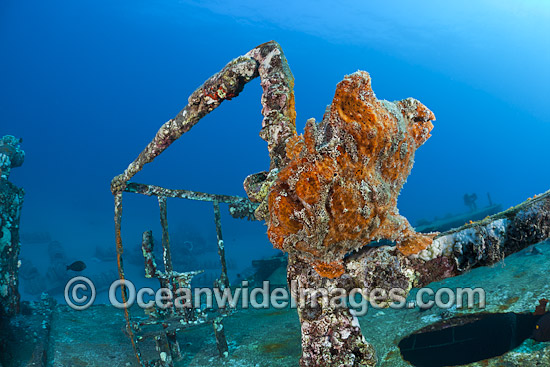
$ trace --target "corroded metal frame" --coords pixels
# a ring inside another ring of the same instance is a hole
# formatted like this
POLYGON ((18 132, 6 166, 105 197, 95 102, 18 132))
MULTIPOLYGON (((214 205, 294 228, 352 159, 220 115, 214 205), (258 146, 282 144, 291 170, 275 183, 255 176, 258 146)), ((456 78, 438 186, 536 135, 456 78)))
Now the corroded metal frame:
MULTIPOLYGON (((263 91, 262 100, 264 118, 260 135, 267 143, 270 156, 270 169, 277 169, 285 158, 285 145, 288 138, 295 135, 295 115, 293 86, 294 80, 285 57, 279 44, 271 41, 254 48, 246 54, 231 61, 218 73, 212 76, 191 95, 185 108, 174 118, 165 123, 159 130, 153 139, 123 173, 112 179, 111 188, 115 201, 115 230, 119 278, 123 288, 125 278, 122 260, 123 246, 121 233, 122 223, 122 198, 124 191, 158 197, 163 231, 164 261, 166 272, 158 278, 167 277, 164 282, 172 283, 177 277, 186 278, 186 273, 174 273, 171 267, 171 258, 166 220, 166 198, 180 198, 213 202, 219 253, 221 261, 221 274, 215 285, 219 288, 229 287, 225 259, 225 251, 222 238, 219 203, 228 203, 232 217, 254 219, 254 213, 259 204, 242 197, 208 194, 184 190, 172 190, 152 185, 146 185, 129 182, 135 174, 142 170, 144 165, 151 162, 175 141, 188 131, 203 117, 215 109, 224 101, 237 97, 247 83, 260 76, 263 91)), ((175 339, 172 334, 166 333, 164 337, 157 340, 157 350, 167 361, 158 360, 155 365, 168 366, 168 354, 178 356, 179 348, 174 343, 175 339)), ((223 314, 213 320, 218 348, 221 355, 227 355, 227 346, 223 332, 223 314)), ((125 310, 127 329, 138 359, 145 366, 151 366, 142 361, 137 338, 133 330, 128 309, 125 310)), ((142 250, 151 248, 152 240, 146 239, 152 235, 145 232, 142 250)), ((156 269, 147 265, 150 276, 158 275, 156 269)), ((122 301, 127 302, 126 294, 122 290, 122 301)))
MULTIPOLYGON (((202 270, 181 273, 173 270, 168 223, 168 213, 167 198, 174 198, 212 202, 216 229, 218 254, 220 258, 220 276, 214 283, 214 287, 219 289, 223 293, 224 289, 229 287, 221 222, 220 203, 226 203, 241 215, 249 210, 249 218, 257 206, 245 198, 237 196, 218 195, 186 190, 172 190, 153 185, 148 185, 133 183, 129 183, 124 191, 128 192, 157 197, 160 214, 160 222, 162 229, 162 239, 164 272, 158 271, 153 249, 154 245, 152 231, 143 232, 142 251, 145 262, 145 277, 150 278, 158 278, 161 287, 170 289, 175 295, 178 288, 190 288, 191 281, 194 276, 203 272, 202 270)), ((191 307, 177 307, 173 304, 167 309, 156 309, 148 310, 149 319, 135 320, 130 315, 129 311, 125 308, 125 314, 127 325, 126 331, 132 342, 136 357, 143 367, 158 366, 172 366, 173 362, 181 358, 181 352, 176 337, 177 332, 183 329, 210 322, 213 326, 218 351, 221 357, 226 357, 229 353, 223 325, 223 319, 231 314, 231 308, 219 308, 216 313, 209 315, 202 311, 191 307), (143 357, 140 347, 140 343, 151 338, 155 343, 155 348, 158 353, 158 358, 154 360, 147 360, 143 357)), ((122 211, 122 193, 116 194, 117 214, 115 219, 118 256, 119 278, 124 281, 124 270, 121 256, 123 252, 121 227, 122 211)), ((127 296, 123 290, 122 295, 123 302, 127 302, 127 296)))

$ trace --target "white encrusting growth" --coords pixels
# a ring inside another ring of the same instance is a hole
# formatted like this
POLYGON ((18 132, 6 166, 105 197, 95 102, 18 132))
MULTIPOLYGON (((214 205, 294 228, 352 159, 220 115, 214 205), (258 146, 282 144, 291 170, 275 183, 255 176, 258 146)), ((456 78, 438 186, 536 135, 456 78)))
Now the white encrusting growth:
POLYGON ((450 256, 453 254, 462 254, 464 246, 470 244, 476 245, 480 243, 479 238, 488 236, 502 240, 510 220, 501 218, 479 227, 471 227, 436 238, 430 246, 416 255, 411 256, 413 257, 417 257, 423 260, 428 261, 440 256, 450 256), (483 236, 480 232, 486 232, 483 236))

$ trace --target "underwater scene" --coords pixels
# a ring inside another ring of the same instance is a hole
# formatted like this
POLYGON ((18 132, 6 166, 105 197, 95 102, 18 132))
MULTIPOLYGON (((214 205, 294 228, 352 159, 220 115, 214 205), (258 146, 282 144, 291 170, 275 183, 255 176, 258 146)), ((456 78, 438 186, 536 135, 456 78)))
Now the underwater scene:
POLYGON ((412 1, 315 1, 185 0, 53 1, 3 0, 0 11, 0 367, 296 367, 333 366, 357 367, 550 366, 550 67, 550 2, 544 0, 412 1))

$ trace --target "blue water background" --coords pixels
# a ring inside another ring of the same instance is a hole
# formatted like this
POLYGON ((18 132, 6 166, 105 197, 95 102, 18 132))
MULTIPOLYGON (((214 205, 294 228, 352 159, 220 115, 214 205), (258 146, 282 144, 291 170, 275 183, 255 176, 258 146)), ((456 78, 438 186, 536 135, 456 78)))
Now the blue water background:
MULTIPOLYGON (((27 190, 21 225, 22 233, 46 232, 64 245, 70 259, 90 259, 97 246, 114 251, 113 200, 108 187, 112 177, 122 172, 152 138, 159 127, 184 107, 191 92, 232 59, 271 39, 280 42, 294 74, 298 131, 310 116, 320 120, 337 84, 345 75, 360 69, 370 72, 377 98, 395 100, 415 96, 437 115, 431 138, 417 151, 415 167, 399 198, 398 208, 412 222, 467 211, 462 198, 465 193, 477 192, 479 207, 487 204, 486 192, 506 208, 549 189, 550 85, 550 4, 544 0, 519 2, 490 0, 454 2, 367 1, 205 1, 27 1, 5 0, 0 3, 0 135, 10 134, 24 138, 22 148, 28 153, 24 166, 13 170, 11 180, 27 190)), ((262 120, 259 81, 255 80, 236 98, 214 111, 135 177, 135 181, 216 193, 243 195, 242 181, 248 174, 268 169, 267 145, 258 135, 262 120)), ((223 219, 228 256, 238 263, 236 271, 249 265, 251 259, 276 253, 267 240, 263 224, 233 220, 225 213, 223 219)), ((194 231, 205 235, 207 242, 215 239, 211 205, 202 203, 171 203, 170 221, 171 231, 194 231)), ((127 246, 138 246, 142 230, 153 228, 159 238, 158 205, 151 198, 127 198, 124 232, 127 246)), ((44 251, 27 245, 26 253, 44 251)))

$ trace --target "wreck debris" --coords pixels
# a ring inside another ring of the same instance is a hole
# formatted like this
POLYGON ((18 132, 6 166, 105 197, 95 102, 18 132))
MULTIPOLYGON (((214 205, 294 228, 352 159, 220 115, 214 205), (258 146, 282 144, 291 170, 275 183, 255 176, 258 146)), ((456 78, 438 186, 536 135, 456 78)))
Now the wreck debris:
MULTIPOLYGON (((237 217, 251 217, 255 206, 245 198, 234 196, 210 194, 186 190, 175 190, 163 188, 158 186, 135 183, 125 183, 123 187, 125 192, 157 197, 159 202, 160 218, 162 229, 163 260, 165 272, 160 272, 157 268, 156 260, 153 254, 153 241, 152 232, 148 231, 143 233, 142 251, 145 262, 145 269, 146 277, 158 278, 162 287, 166 287, 174 291, 179 288, 189 288, 193 277, 203 272, 201 271, 178 273, 173 270, 167 219, 167 198, 175 198, 213 202, 218 243, 218 250, 222 266, 220 277, 215 282, 215 286, 221 288, 225 287, 228 281, 219 214, 219 202, 226 203, 232 208, 238 213, 237 217)), ((139 321, 133 321, 127 309, 125 309, 125 316, 127 323, 127 333, 131 340, 137 358, 144 367, 147 363, 140 350, 139 344, 145 340, 153 338, 158 352, 158 364, 169 366, 181 357, 181 353, 175 339, 175 333, 182 329, 207 322, 213 322, 219 352, 221 356, 226 356, 228 349, 222 322, 223 318, 229 315, 229 310, 222 310, 215 318, 209 318, 200 310, 189 308, 180 308, 172 307, 170 312, 148 311, 153 320, 139 321), (157 325, 172 325, 165 328, 158 329, 157 325)), ((124 272, 122 260, 123 249, 121 229, 122 213, 122 192, 115 193, 115 226, 117 249, 117 260, 119 271, 119 278, 124 282, 124 272)), ((123 291, 121 295, 123 303, 127 301, 126 295, 123 291)))
MULTIPOLYGON (((152 363, 159 366, 172 366, 175 361, 181 359, 181 352, 176 336, 178 331, 209 322, 212 323, 220 356, 228 357, 228 347, 223 324, 223 319, 231 314, 231 309, 219 308, 215 314, 208 314, 203 310, 195 308, 191 305, 178 305, 174 303, 166 309, 151 308, 146 311, 148 319, 132 318, 126 308, 125 313, 127 324, 127 333, 131 339, 136 356, 142 366, 148 366, 152 363), (147 358, 142 351, 142 345, 149 340, 154 341, 157 358, 147 358)), ((149 278, 157 278, 162 288, 170 289, 173 294, 177 294, 177 289, 190 289, 192 278, 204 271, 200 270, 180 273, 173 269, 168 222, 168 215, 167 198, 178 198, 212 202, 217 236, 217 245, 221 268, 220 276, 214 281, 214 286, 222 292, 229 285, 221 223, 220 203, 226 203, 241 213, 249 211, 251 203, 245 198, 234 196, 208 194, 186 190, 172 190, 152 185, 129 183, 125 188, 125 192, 137 193, 149 196, 156 196, 159 204, 160 218, 162 234, 163 259, 164 271, 159 271, 154 253, 154 243, 152 231, 143 232, 142 243, 142 252, 145 263, 145 275, 149 278)), ((118 255, 119 261, 119 278, 124 281, 124 272, 122 264, 122 240, 121 236, 122 192, 115 196, 117 205, 116 214, 117 243, 119 247, 118 255)), ((126 303, 126 294, 122 291, 122 300, 126 303)))
POLYGON ((16 186, 8 180, 12 168, 21 166, 24 160, 25 154, 20 148, 20 140, 8 135, 0 138, 0 318, 13 316, 18 312, 19 306, 18 277, 20 244, 19 231, 20 216, 24 197, 24 190, 16 186))
POLYGON ((20 306, 21 310, 17 315, 8 319, 4 318, 0 318, 0 366, 14 366, 37 367, 45 367, 49 356, 48 354, 51 328, 52 328, 52 320, 56 307, 56 301, 46 293, 42 293, 39 300, 35 301, 22 301, 20 306))
POLYGON ((213 320, 213 326, 215 334, 217 348, 220 356, 223 357, 228 357, 229 352, 225 334, 224 326, 222 322, 223 318, 222 317, 218 317, 213 320))

